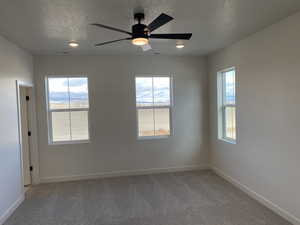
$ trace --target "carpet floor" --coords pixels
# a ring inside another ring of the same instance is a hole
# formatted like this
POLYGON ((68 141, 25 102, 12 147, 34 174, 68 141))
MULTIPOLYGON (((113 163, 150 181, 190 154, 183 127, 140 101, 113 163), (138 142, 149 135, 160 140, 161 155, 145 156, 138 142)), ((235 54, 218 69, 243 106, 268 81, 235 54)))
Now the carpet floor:
POLYGON ((211 171, 198 171, 196 172, 184 172, 137 176, 112 178, 58 183, 44 184, 33 187, 26 199, 4 225, 291 225, 291 224, 242 192, 211 171))

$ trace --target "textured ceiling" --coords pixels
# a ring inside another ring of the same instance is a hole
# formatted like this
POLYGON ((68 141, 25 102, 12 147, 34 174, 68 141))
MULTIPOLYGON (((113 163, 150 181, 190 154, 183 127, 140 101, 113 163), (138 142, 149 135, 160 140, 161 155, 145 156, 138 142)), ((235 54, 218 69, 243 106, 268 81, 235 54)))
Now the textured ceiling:
POLYGON ((152 54, 156 52, 163 54, 178 55, 202 55, 212 52, 238 40, 300 10, 300 0, 295 0, 0 0, 0 34, 24 48, 35 54, 56 54, 66 51, 70 54, 152 54), (115 39, 124 38, 125 34, 90 26, 89 24, 97 22, 117 27, 128 31, 133 23, 133 12, 142 10, 145 12, 146 18, 145 22, 148 23, 162 12, 176 18, 168 24, 158 29, 156 33, 171 32, 193 32, 192 40, 185 42, 186 48, 179 50, 175 48, 176 40, 156 40, 150 41, 154 51, 143 53, 139 47, 134 46, 129 42, 118 43, 96 48, 93 44, 115 39), (67 44, 69 40, 77 40, 81 45, 76 49, 70 49, 67 44))

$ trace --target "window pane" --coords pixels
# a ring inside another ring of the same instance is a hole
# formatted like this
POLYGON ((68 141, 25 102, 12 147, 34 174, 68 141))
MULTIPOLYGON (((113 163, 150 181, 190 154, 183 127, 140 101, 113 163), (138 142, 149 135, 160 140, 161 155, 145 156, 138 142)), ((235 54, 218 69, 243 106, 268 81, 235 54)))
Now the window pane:
POLYGON ((234 107, 225 107, 225 138, 236 139, 236 118, 235 114, 236 108, 234 107))
POLYGON ((154 105, 157 106, 169 106, 170 104, 170 78, 168 77, 155 77, 153 78, 154 92, 154 105))
POLYGON ((155 136, 159 136, 170 135, 170 115, 169 108, 156 108, 155 110, 154 108, 155 118, 154 116, 155 124, 155 136))
POLYGON ((88 111, 72 111, 71 114, 71 130, 72 140, 87 140, 89 139, 88 120, 88 111))
POLYGON ((89 107, 88 98, 88 80, 85 76, 85 78, 80 77, 78 78, 69 78, 69 82, 70 100, 70 108, 87 108, 89 107))
POLYGON ((223 73, 225 74, 225 93, 225 104, 235 104, 235 71, 233 70, 223 73))
POLYGON ((138 121, 139 135, 140 137, 147 136, 154 136, 154 120, 153 109, 138 109, 138 121))
POLYGON ((52 132, 53 142, 62 141, 69 141, 71 140, 70 131, 70 113, 68 112, 53 112, 51 113, 52 117, 52 132))
POLYGON ((68 83, 68 78, 49 78, 48 81, 48 88, 49 94, 48 92, 49 100, 49 108, 52 109, 68 109, 69 107, 69 102, 68 83))
POLYGON ((152 106, 153 104, 153 94, 152 81, 152 77, 137 77, 136 80, 136 105, 139 106, 152 106))

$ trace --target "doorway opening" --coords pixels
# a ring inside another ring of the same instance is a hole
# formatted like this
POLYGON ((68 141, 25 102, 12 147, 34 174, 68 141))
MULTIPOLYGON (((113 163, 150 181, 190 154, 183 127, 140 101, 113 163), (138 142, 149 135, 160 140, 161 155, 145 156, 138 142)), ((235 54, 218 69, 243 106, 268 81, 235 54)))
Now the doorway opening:
POLYGON ((35 109, 33 89, 33 85, 29 84, 21 83, 17 81, 18 110, 19 118, 19 133, 20 153, 21 163, 22 179, 22 183, 24 187, 24 192, 26 192, 34 182, 33 178, 33 170, 38 168, 34 168, 34 161, 35 157, 33 157, 35 148, 36 135, 35 118, 35 109))

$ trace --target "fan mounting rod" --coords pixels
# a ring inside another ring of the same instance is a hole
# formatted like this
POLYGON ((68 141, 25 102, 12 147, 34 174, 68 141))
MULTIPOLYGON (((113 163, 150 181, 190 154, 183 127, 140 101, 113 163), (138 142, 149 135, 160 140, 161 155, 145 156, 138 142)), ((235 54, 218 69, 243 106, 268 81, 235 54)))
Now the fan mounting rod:
POLYGON ((134 19, 138 21, 139 25, 143 19, 144 21, 145 16, 144 13, 135 13, 134 15, 134 19))

